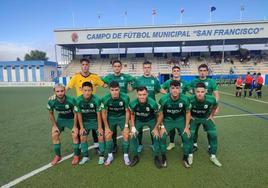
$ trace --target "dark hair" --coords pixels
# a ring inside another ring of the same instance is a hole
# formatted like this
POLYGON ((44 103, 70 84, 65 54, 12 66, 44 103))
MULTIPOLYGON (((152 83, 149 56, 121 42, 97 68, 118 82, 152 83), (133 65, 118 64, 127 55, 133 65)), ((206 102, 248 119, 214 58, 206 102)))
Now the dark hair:
POLYGON ((147 88, 144 86, 140 86, 137 88, 137 92, 146 90, 147 92, 147 88))
POLYGON ((93 86, 91 82, 83 82, 82 87, 83 88, 84 87, 88 87, 93 88, 93 86))
POLYGON ((200 66, 199 64, 198 70, 200 70, 202 68, 206 68, 206 70, 208 70, 208 66, 205 64, 201 64, 200 66))
POLYGON ((206 85, 204 83, 200 82, 196 84, 195 88, 202 88, 206 89, 206 85))
POLYGON ((260 71, 257 75, 261 76, 259 75, 261 75, 260 71))
POLYGON ((181 84, 180 81, 176 80, 172 80, 170 83, 170 87, 173 86, 177 87, 178 85, 180 88, 181 84))
POLYGON ((247 74, 250 74, 250 72, 247 72, 247 74))
POLYGON ((109 88, 115 88, 119 87, 119 83, 116 81, 111 81, 109 85, 109 88))
POLYGON ((178 66, 174 66, 173 65, 172 70, 177 69, 179 69, 180 71, 180 67, 178 66))
POLYGON ((85 58, 81 58, 83 59, 80 59, 80 63, 85 62, 87 62, 89 65, 90 61, 90 60, 85 58))
POLYGON ((122 62, 119 60, 117 59, 112 61, 112 65, 116 64, 114 63, 120 63, 118 64, 122 65, 122 62))
POLYGON ((146 61, 143 62, 143 65, 151 65, 152 63, 151 62, 146 60, 146 61))

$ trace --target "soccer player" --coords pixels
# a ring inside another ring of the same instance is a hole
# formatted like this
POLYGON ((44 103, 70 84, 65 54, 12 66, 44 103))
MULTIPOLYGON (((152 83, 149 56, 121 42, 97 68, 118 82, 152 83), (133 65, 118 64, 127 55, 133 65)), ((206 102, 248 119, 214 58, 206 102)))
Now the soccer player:
MULTIPOLYGON (((162 87, 160 91, 162 92, 160 93, 165 93, 169 92, 170 85, 171 81, 176 80, 180 81, 180 92, 184 94, 186 94, 187 88, 187 83, 180 78, 180 67, 176 66, 173 66, 172 69, 172 78, 164 82, 161 87, 162 87)), ((172 129, 169 134, 170 138, 170 142, 167 148, 167 150, 171 150, 171 149, 175 148, 175 141, 174 143, 175 137, 175 129, 172 129)))
POLYGON ((236 97, 241 97, 242 94, 243 84, 242 76, 239 76, 236 81, 235 83, 236 87, 236 95, 235 93, 236 97))
MULTIPOLYGON (((75 74, 68 83, 66 88, 66 92, 70 89, 75 87, 76 93, 77 97, 78 96, 82 95, 82 86, 83 82, 91 82, 92 84, 93 89, 92 94, 95 94, 96 92, 96 87, 100 86, 103 87, 107 87, 107 84, 104 83, 99 76, 89 71, 89 67, 90 61, 87 59, 84 58, 80 60, 81 68, 81 72, 75 74)), ((98 147, 98 137, 96 131, 97 130, 92 130, 92 134, 95 148, 97 149, 98 147)))
POLYGON ((150 132, 152 133, 154 141, 154 148, 153 152, 154 156, 154 162, 157 168, 162 168, 162 165, 159 156, 159 130, 157 125, 157 121, 158 105, 152 98, 148 97, 148 92, 146 87, 145 86, 141 86, 137 88, 137 99, 133 100, 130 104, 131 118, 131 131, 130 135, 131 137, 132 151, 134 155, 134 156, 130 164, 131 167, 135 166, 139 161, 139 157, 138 146, 139 145, 137 136, 139 132, 143 132, 143 127, 147 126, 150 128, 150 132))
MULTIPOLYGON (((127 93, 132 90, 131 89, 130 84, 134 81, 134 77, 130 76, 129 74, 125 74, 121 72, 122 70, 122 62, 119 60, 114 60, 112 63, 112 65, 113 73, 106 76, 102 78, 105 84, 109 85, 112 81, 116 81, 119 83, 120 91, 120 92, 125 93, 127 93)), ((113 153, 116 153, 117 151, 117 131, 116 128, 113 132, 113 137, 112 135, 113 141, 113 153)))
POLYGON ((184 167, 189 168, 190 166, 188 161, 188 157, 190 150, 190 138, 189 140, 190 134, 189 125, 191 117, 190 110, 190 104, 188 98, 184 95, 180 93, 180 82, 177 80, 172 80, 170 83, 170 93, 167 94, 161 97, 160 102, 159 100, 160 108, 158 118, 158 125, 161 128, 160 133, 160 148, 162 156, 162 163, 163 167, 167 167, 166 152, 166 140, 167 136, 172 130, 177 129, 182 138, 183 148, 183 163, 184 167))
MULTIPOLYGON (((210 145, 209 154, 210 152, 210 158, 211 162, 215 164, 217 166, 221 167, 222 165, 218 160, 216 157, 217 147, 217 137, 216 126, 213 119, 216 113, 216 112, 218 105, 217 101, 215 97, 210 95, 206 95, 206 86, 205 84, 201 82, 202 83, 197 83, 195 87, 195 95, 190 96, 189 100, 191 105, 191 116, 190 129, 191 135, 195 135, 196 127, 200 125, 201 124, 203 125, 204 129, 207 133, 210 145)), ((194 141, 192 136, 191 139, 191 146, 190 152, 188 159, 190 166, 193 162, 193 145, 194 141)))
MULTIPOLYGON (((194 95, 196 86, 197 83, 204 83, 206 87, 206 94, 209 95, 213 95, 216 99, 216 101, 219 101, 219 96, 218 87, 215 81, 215 80, 212 79, 207 77, 208 75, 208 66, 205 64, 201 64, 198 68, 199 77, 195 79, 190 83, 189 88, 190 88, 193 90, 191 91, 194 95)), ((195 135, 191 135, 194 137, 194 150, 192 151, 196 151, 198 148, 197 142, 198 138, 198 132, 200 125, 199 123, 198 126, 196 128, 195 135)), ((216 111, 217 114, 219 108, 216 111)), ((208 139, 209 141, 209 138, 208 139)))
POLYGON ((61 153, 60 134, 64 131, 65 127, 70 129, 72 132, 73 145, 74 155, 72 162, 73 166, 74 165, 78 164, 79 160, 79 143, 78 136, 77 121, 77 117, 74 113, 73 110, 74 112, 75 99, 70 96, 65 95, 65 86, 61 84, 56 84, 54 87, 54 93, 56 97, 55 99, 51 100, 48 101, 47 108, 49 111, 49 117, 52 124, 52 129, 51 133, 52 135, 52 139, 55 155, 55 156, 51 163, 52 165, 56 165, 61 159, 61 153), (54 112, 55 110, 58 114, 57 120, 56 118, 55 120, 54 112))
POLYGON ((257 87, 257 82, 256 84, 257 76, 256 72, 254 72, 252 77, 252 81, 251 86, 249 93, 249 97, 251 97, 252 96, 254 91, 256 91, 257 87))
MULTIPOLYGON (((143 72, 144 74, 136 79, 133 83, 132 87, 134 88, 132 89, 136 89, 141 86, 146 86, 148 93, 148 97, 153 98, 151 99, 156 100, 155 95, 160 92, 161 87, 159 82, 158 79, 151 74, 152 64, 150 61, 145 61, 143 64, 143 72)), ((141 152, 143 148, 142 141, 142 136, 143 132, 139 132, 138 138, 139 142, 138 151, 141 152)), ((153 138, 151 134, 151 139, 152 143, 151 147, 153 148, 153 138)))
POLYGON ((261 73, 259 73, 258 72, 256 81, 257 85, 256 89, 257 97, 260 98, 262 97, 262 91, 261 91, 264 81, 262 75, 261 77, 261 73))
POLYGON ((102 112, 102 117, 105 127, 105 135, 106 147, 108 151, 108 157, 105 162, 105 165, 110 165, 113 160, 113 156, 112 149, 113 151, 112 142, 112 136, 115 131, 117 128, 117 126, 119 126, 122 132, 123 140, 123 149, 124 157, 123 157, 125 165, 129 165, 130 164, 129 155, 128 157, 129 147, 129 125, 128 125, 130 117, 129 106, 129 100, 130 100, 127 94, 120 92, 120 87, 118 82, 116 81, 112 81, 109 85, 109 89, 110 93, 106 95, 102 98, 102 103, 103 101, 104 108, 102 112))
POLYGON ((244 81, 245 82, 244 91, 244 97, 248 96, 247 95, 247 91, 248 93, 251 88, 252 83, 253 79, 250 74, 250 72, 248 72, 244 81))
POLYGON ((80 128, 79 133, 81 141, 81 149, 83 157, 81 161, 78 163, 81 165, 85 164, 89 159, 88 150, 87 135, 88 135, 90 131, 94 130, 96 131, 98 135, 99 149, 99 159, 98 164, 101 164, 100 165, 104 163, 104 150, 105 146, 104 142, 102 125, 101 112, 102 108, 101 103, 101 99, 100 99, 94 94, 92 94, 93 90, 93 86, 91 82, 84 82, 82 85, 82 95, 78 97, 77 96, 75 108, 74 109, 77 114, 78 119, 80 128))

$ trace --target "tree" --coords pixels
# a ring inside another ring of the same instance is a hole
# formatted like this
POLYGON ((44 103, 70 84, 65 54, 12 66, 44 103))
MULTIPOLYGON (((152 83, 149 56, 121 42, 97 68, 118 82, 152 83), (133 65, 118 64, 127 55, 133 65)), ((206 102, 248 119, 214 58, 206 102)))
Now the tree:
POLYGON ((25 62, 27 60, 46 60, 44 61, 48 60, 48 57, 46 57, 46 52, 41 51, 37 50, 30 50, 32 51, 28 54, 29 53, 26 53, 24 58, 25 62))
POLYGON ((18 57, 17 56, 16 61, 20 61, 22 60, 18 57))

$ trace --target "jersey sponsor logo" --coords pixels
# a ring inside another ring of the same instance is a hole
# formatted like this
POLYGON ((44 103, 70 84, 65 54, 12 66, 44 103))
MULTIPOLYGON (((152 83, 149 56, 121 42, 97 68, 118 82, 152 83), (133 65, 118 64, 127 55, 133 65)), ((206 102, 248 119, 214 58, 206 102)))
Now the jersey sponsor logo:
POLYGON ((207 109, 208 107, 208 105, 204 105, 204 109, 207 109))
POLYGON ((65 109, 69 109, 70 107, 67 103, 65 106, 65 109))

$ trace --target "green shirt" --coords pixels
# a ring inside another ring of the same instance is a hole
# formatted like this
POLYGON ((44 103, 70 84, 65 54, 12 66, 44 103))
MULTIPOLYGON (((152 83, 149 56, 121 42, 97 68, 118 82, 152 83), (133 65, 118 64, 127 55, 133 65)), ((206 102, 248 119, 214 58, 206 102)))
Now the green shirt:
POLYGON ((80 95, 80 96, 76 98, 76 105, 74 109, 76 113, 82 113, 83 122, 84 121, 86 121, 87 122, 91 120, 97 120, 97 112, 100 112, 102 108, 101 101, 95 94, 92 94, 92 95, 89 100, 85 100, 83 96, 84 95, 80 95))
POLYGON ((208 118, 210 116, 212 109, 213 108, 218 106, 218 104, 215 97, 210 95, 205 95, 205 97, 204 101, 201 102, 197 101, 196 97, 197 96, 193 95, 189 97, 189 99, 191 106, 191 114, 193 118, 208 118))
POLYGON ((213 92, 218 90, 218 87, 215 81, 216 80, 214 80, 210 78, 206 78, 205 80, 201 80, 200 78, 197 78, 191 81, 193 82, 190 83, 190 87, 192 90, 194 94, 195 87, 197 83, 201 83, 200 82, 205 84, 206 85, 207 93, 205 94, 212 95, 213 93, 213 92))
POLYGON ((187 111, 190 111, 190 104, 188 99, 185 95, 181 94, 177 100, 173 100, 171 97, 171 94, 165 94, 165 95, 161 97, 159 102, 160 106, 160 111, 163 112, 164 116, 164 119, 169 120, 175 120, 179 118, 185 118, 185 115, 187 111))
POLYGON ((125 93, 120 93, 119 98, 117 99, 112 99, 111 94, 108 94, 103 97, 102 100, 104 107, 107 111, 108 118, 109 117, 120 117, 125 116, 126 110, 129 106, 129 102, 130 100, 128 96, 129 95, 123 94, 125 93))
MULTIPOLYGON (((181 91, 180 89, 181 93, 186 94, 187 88, 187 83, 184 81, 180 79, 181 80, 177 80, 180 81, 180 85, 181 91)), ((170 83, 173 79, 172 78, 166 81, 162 84, 162 89, 167 90, 167 92, 169 92, 170 84, 170 83)))
POLYGON ((55 110, 58 114, 58 118, 63 119, 72 119, 74 118, 74 114, 73 112, 75 104, 75 99, 73 97, 65 95, 65 100, 62 102, 60 102, 57 98, 53 100, 49 100, 47 105, 47 109, 50 111, 54 111, 55 110))
POLYGON ((139 103, 138 99, 136 99, 130 102, 130 109, 135 115, 135 120, 137 120, 143 122, 147 122, 153 119, 156 119, 156 114, 158 111, 158 104, 152 99, 148 97, 146 103, 144 104, 139 103))
POLYGON ((148 92, 148 96, 154 100, 155 100, 155 95, 159 92, 160 92, 161 87, 159 82, 158 79, 152 76, 149 77, 141 76, 137 78, 136 78, 134 83, 132 87, 135 89, 136 89, 141 86, 145 86, 147 88, 148 92))
POLYGON ((124 93, 127 93, 128 91, 128 84, 133 82, 134 81, 134 77, 133 77, 128 74, 121 73, 121 74, 117 76, 113 74, 109 74, 102 78, 103 82, 104 82, 109 85, 111 81, 117 81, 119 83, 120 91, 124 93))

